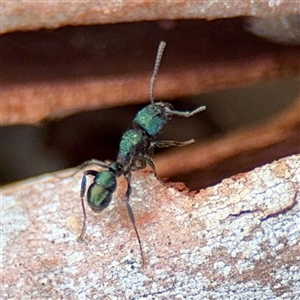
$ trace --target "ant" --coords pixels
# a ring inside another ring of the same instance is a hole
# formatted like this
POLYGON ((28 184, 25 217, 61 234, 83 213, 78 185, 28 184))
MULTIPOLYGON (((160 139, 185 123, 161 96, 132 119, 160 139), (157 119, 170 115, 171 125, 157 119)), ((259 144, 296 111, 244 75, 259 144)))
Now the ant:
POLYGON ((94 177, 94 181, 89 187, 87 191, 87 203, 94 212, 98 213, 104 210, 110 204, 113 194, 117 187, 117 178, 123 175, 127 182, 127 189, 125 195, 125 202, 127 210, 138 240, 143 265, 144 259, 141 240, 136 226, 133 212, 129 202, 130 196, 132 191, 131 184, 131 172, 146 168, 147 163, 152 169, 156 178, 160 181, 156 172, 154 163, 151 157, 155 147, 185 146, 194 142, 194 139, 182 142, 174 141, 156 141, 156 137, 162 132, 167 123, 171 120, 172 116, 190 117, 206 109, 206 107, 202 106, 190 112, 183 112, 174 110, 171 104, 162 102, 154 103, 154 85, 163 53, 166 43, 161 41, 158 48, 154 69, 150 82, 150 104, 139 111, 133 121, 132 128, 126 131, 121 138, 119 146, 119 150, 116 161, 109 164, 99 160, 92 160, 85 162, 82 166, 94 164, 98 165, 106 169, 99 172, 94 170, 86 170, 82 178, 80 195, 84 219, 81 233, 78 239, 82 240, 85 232, 86 224, 86 212, 84 204, 84 196, 86 192, 86 178, 90 175, 94 177))

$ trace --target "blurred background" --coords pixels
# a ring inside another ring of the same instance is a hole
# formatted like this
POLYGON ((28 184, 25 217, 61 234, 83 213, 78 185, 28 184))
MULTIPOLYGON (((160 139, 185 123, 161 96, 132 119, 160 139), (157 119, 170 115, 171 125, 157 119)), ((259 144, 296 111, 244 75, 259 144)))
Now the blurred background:
POLYGON ((158 173, 169 180, 182 181, 192 189, 199 189, 218 182, 227 177, 294 153, 299 153, 299 121, 289 118, 289 108, 297 109, 296 100, 300 92, 299 79, 299 47, 296 43, 289 44, 266 39, 251 32, 249 20, 244 17, 211 21, 197 20, 148 22, 86 26, 68 26, 53 30, 41 30, 30 32, 12 32, 0 36, 2 103, 2 125, 0 129, 0 182, 5 184, 45 173, 76 166, 89 159, 112 160, 116 158, 121 135, 129 128, 136 113, 148 103, 149 84, 159 40, 166 40, 167 44, 155 87, 156 101, 170 101, 177 110, 192 110, 201 105, 206 105, 206 111, 187 119, 174 117, 158 139, 182 141, 194 138, 196 143, 188 149, 165 149, 163 154, 158 148, 158 173), (269 123, 275 124, 273 141, 262 142, 262 136, 255 133, 271 131, 269 123), (254 132, 245 152, 230 141, 230 137, 241 145, 250 132, 254 132), (206 149, 217 149, 224 156, 213 158, 214 153, 206 149), (52 105, 43 116, 45 107, 43 100, 52 105), (171 153, 180 153, 170 163, 171 153), (283 129, 287 131, 284 138, 278 138, 283 129), (282 117, 289 126, 281 127, 282 117), (230 155, 226 150, 229 146, 233 148, 230 155))

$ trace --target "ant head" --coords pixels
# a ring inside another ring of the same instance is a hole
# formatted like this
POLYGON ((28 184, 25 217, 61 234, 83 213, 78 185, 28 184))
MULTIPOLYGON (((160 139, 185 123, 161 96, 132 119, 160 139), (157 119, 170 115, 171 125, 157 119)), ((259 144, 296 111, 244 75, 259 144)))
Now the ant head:
POLYGON ((171 104, 164 102, 158 102, 156 103, 150 104, 138 112, 134 119, 133 126, 134 128, 139 129, 146 133, 149 138, 152 139, 156 138, 157 135, 161 133, 165 126, 172 117, 172 111, 173 107, 171 104))

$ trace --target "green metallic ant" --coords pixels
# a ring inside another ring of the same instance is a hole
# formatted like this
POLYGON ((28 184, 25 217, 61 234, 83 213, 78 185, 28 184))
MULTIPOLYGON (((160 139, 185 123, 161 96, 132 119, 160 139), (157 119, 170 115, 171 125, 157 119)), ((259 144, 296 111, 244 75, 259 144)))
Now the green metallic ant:
POLYGON ((156 173, 154 162, 151 157, 155 147, 185 146, 194 142, 194 139, 182 142, 174 141, 156 141, 157 136, 162 132, 167 123, 171 120, 172 116, 190 117, 206 109, 206 107, 202 106, 190 112, 182 112, 174 110, 171 104, 162 102, 154 103, 154 85, 163 53, 166 43, 161 40, 158 50, 153 74, 150 83, 150 104, 138 112, 133 121, 132 128, 126 131, 123 135, 120 142, 118 155, 116 161, 108 164, 99 160, 86 161, 83 165, 96 164, 106 169, 99 172, 92 170, 85 171, 82 179, 80 195, 84 218, 82 230, 79 239, 83 239, 86 225, 86 213, 84 203, 84 196, 86 192, 86 177, 89 175, 94 176, 94 180, 87 190, 87 200, 88 204, 93 211, 98 213, 105 209, 111 202, 113 194, 117 187, 117 178, 123 175, 127 182, 127 189, 125 195, 125 203, 138 240, 143 264, 144 262, 143 252, 141 241, 136 226, 133 212, 129 202, 130 196, 132 191, 131 184, 131 172, 143 169, 148 165, 152 168, 157 179, 159 179, 156 173))

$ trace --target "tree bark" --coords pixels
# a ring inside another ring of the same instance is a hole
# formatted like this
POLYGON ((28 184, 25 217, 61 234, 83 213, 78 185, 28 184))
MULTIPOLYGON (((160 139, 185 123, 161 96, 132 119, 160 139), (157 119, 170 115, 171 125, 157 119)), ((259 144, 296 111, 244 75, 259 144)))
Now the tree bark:
POLYGON ((87 227, 84 242, 77 242, 76 237, 80 233, 82 214, 79 195, 82 170, 71 177, 71 170, 43 176, 2 188, 2 238, 1 244, 3 256, 2 277, 2 299, 289 299, 296 299, 300 289, 300 242, 299 175, 300 155, 294 155, 224 180, 219 184, 197 192, 189 192, 179 183, 161 185, 151 173, 144 171, 134 172, 132 179, 133 194, 130 199, 143 247, 145 263, 142 267, 137 240, 123 201, 126 186, 125 180, 121 178, 111 205, 99 215, 95 214, 87 207, 87 227))

